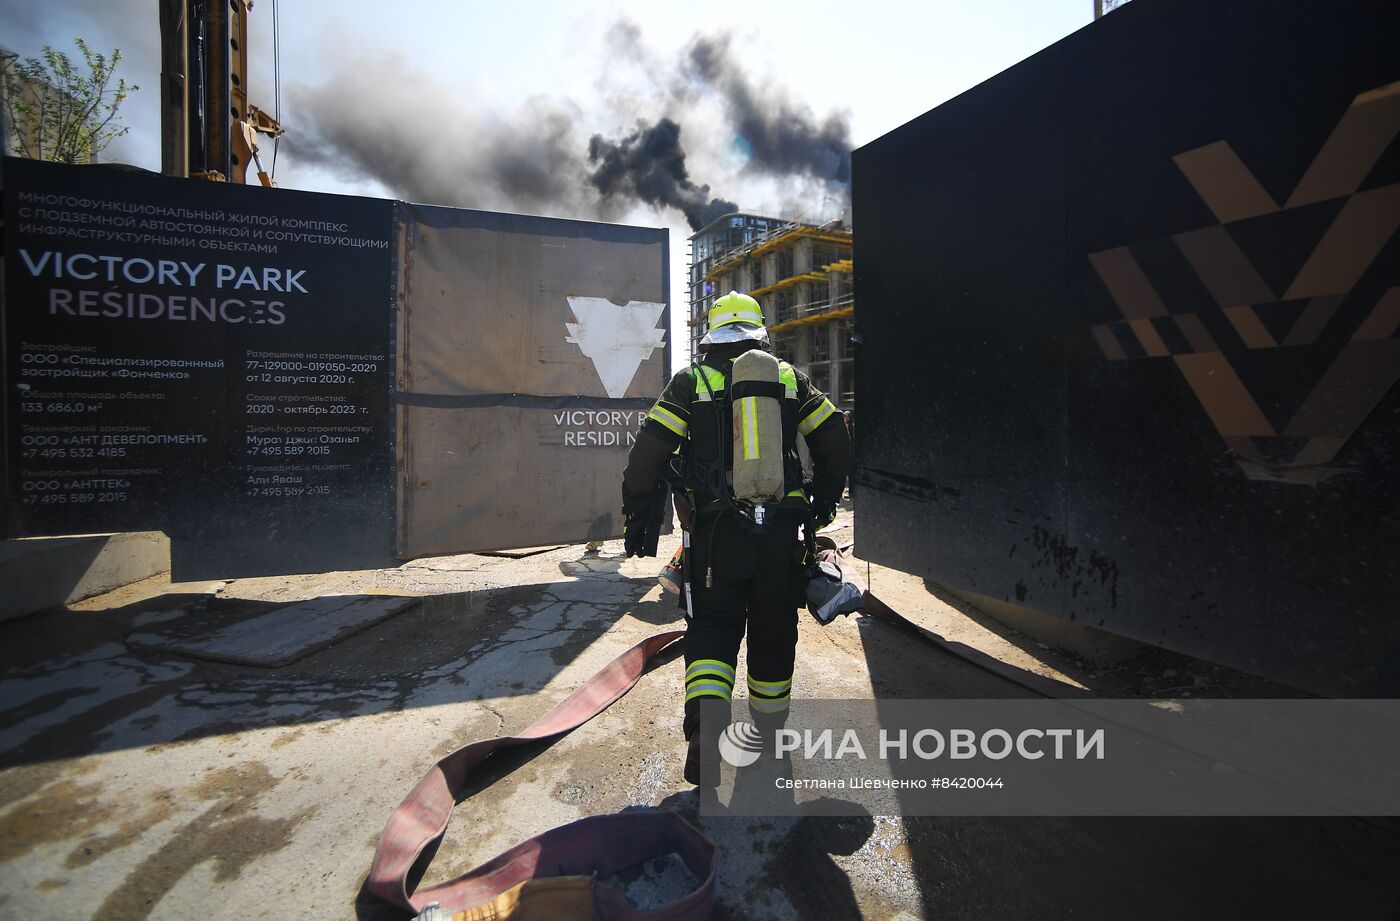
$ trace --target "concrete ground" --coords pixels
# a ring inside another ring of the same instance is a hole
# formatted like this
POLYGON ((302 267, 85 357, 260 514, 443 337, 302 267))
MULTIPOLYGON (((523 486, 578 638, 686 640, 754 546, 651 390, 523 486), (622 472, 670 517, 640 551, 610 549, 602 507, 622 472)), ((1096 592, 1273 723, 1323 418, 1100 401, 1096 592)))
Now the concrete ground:
MULTIPOLYGON (((622 560, 618 542, 593 555, 575 545, 520 559, 467 555, 419 561, 390 570, 174 586, 155 579, 61 609, 0 623, 0 917, 57 919, 230 918, 403 918, 362 890, 377 838, 389 814, 435 759, 469 740, 521 730, 624 649, 651 633, 680 626, 679 611, 655 584, 658 560, 622 560), (418 605, 279 669, 219 663, 170 652, 168 647, 295 601, 342 594, 419 595, 418 605)), ((681 780, 680 659, 672 652, 612 709, 552 745, 518 749, 500 757, 459 808, 424 882, 449 879, 528 836, 579 817, 643 806, 678 810, 700 826, 721 848, 718 919, 1157 918, 1400 918, 1400 836, 1355 820, 808 818, 702 818, 693 790, 681 780)), ((1033 692, 870 618, 856 616, 822 629, 803 614, 795 695, 810 697, 1013 697, 1033 692)), ((1201 693, 1250 684, 1188 659, 1156 653, 1138 668, 1099 670, 942 600, 916 579, 872 568, 872 589, 893 607, 931 629, 1024 670, 1114 696, 1176 688, 1201 693)))

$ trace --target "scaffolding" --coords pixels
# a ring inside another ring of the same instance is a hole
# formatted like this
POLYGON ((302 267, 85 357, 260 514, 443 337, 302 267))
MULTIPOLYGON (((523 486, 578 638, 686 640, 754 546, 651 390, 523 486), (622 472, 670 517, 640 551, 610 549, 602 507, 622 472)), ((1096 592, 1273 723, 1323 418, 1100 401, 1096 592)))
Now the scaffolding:
POLYGON ((691 237, 690 297, 691 309, 689 328, 693 355, 705 330, 706 316, 715 296, 732 288, 752 294, 762 306, 775 353, 807 373, 842 409, 852 407, 854 399, 853 362, 850 340, 854 310, 852 232, 837 222, 820 225, 734 213, 717 220, 691 237))

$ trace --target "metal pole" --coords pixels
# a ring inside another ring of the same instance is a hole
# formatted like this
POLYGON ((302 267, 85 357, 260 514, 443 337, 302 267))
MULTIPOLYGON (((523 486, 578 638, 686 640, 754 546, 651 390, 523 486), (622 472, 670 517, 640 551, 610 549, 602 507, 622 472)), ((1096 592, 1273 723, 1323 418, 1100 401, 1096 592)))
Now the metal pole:
POLYGON ((188 57, 187 12, 185 0, 160 0, 161 55, 161 132, 162 174, 188 178, 189 171, 188 126, 188 57))
POLYGON ((208 81, 207 27, 205 0, 186 0, 186 12, 185 33, 187 38, 186 83, 187 116, 186 147, 188 154, 186 175, 205 174, 210 168, 208 154, 207 107, 206 89, 208 81))
POLYGON ((206 37, 207 77, 206 96, 207 100, 206 121, 208 169, 220 173, 224 181, 232 181, 231 61, 230 29, 231 23, 230 4, 219 0, 210 0, 207 6, 208 30, 206 37))

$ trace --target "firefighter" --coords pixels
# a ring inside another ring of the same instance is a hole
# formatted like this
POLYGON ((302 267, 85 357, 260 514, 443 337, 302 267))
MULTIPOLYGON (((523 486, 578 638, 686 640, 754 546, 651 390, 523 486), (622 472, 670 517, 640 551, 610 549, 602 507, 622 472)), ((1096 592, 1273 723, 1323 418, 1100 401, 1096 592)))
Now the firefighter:
POLYGON ((674 376, 643 422, 624 471, 623 504, 627 556, 646 554, 645 534, 672 457, 678 459, 670 477, 691 510, 687 568, 691 599, 684 647, 686 664, 683 732, 688 744, 684 778, 699 783, 701 700, 732 698, 739 646, 747 630, 747 688, 750 712, 759 727, 779 725, 786 716, 793 681, 798 609, 806 586, 800 526, 825 527, 834 519, 850 465, 851 448, 843 416, 804 374, 785 362, 777 362, 779 381, 769 390, 735 387, 736 391, 771 394, 781 408, 780 446, 782 486, 773 504, 757 509, 734 498, 734 438, 739 437, 729 393, 735 359, 753 349, 771 350, 759 303, 748 295, 732 291, 716 300, 708 315, 708 331, 700 343, 700 360, 674 376), (796 445, 799 434, 805 439, 812 459, 812 478, 805 483, 796 445))

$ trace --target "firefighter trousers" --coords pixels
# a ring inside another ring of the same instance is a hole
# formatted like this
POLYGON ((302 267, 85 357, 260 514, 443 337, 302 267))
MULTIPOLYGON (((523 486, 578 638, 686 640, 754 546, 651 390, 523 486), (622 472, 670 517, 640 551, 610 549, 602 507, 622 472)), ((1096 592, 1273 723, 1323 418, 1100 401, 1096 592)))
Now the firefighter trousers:
POLYGON ((714 519, 701 519, 691 537, 691 572, 694 612, 684 640, 686 670, 684 734, 690 740, 700 728, 700 701, 732 698, 739 647, 747 632, 747 687, 751 713, 757 723, 781 722, 786 716, 792 683, 797 637, 797 611, 803 585, 798 535, 801 515, 780 511, 764 530, 754 530, 731 511, 714 519))

